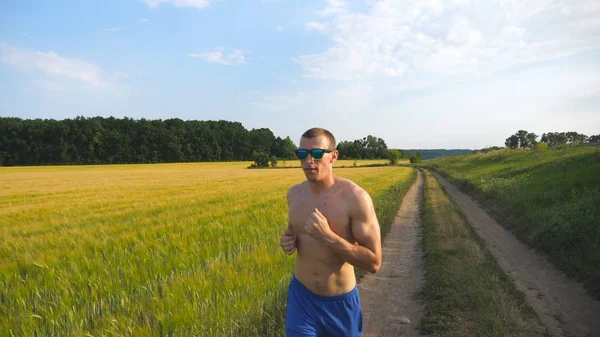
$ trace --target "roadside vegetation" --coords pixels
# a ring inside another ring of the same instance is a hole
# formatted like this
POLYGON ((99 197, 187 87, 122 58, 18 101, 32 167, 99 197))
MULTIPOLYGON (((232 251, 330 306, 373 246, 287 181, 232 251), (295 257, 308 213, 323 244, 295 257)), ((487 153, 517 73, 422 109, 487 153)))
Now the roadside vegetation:
POLYGON ((425 304, 425 315, 421 327, 422 333, 435 337, 490 336, 550 336, 533 310, 526 302, 524 295, 518 291, 510 278, 505 275, 470 223, 430 172, 425 172, 424 205, 422 211, 423 233, 423 248, 426 268, 425 273, 426 279, 422 293, 425 304))
POLYGON ((481 153, 443 158, 427 161, 422 164, 437 170, 479 201, 494 217, 500 223, 513 232, 519 239, 547 255, 562 271, 582 282, 590 294, 600 300, 600 147, 567 147, 563 146, 553 150, 521 148, 512 150, 502 149, 481 153))

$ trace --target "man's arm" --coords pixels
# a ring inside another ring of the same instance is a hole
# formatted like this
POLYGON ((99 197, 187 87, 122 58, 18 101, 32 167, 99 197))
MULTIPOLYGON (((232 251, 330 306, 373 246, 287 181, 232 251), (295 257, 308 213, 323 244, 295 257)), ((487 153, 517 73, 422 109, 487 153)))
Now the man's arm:
POLYGON ((315 234, 313 236, 328 246, 347 262, 357 267, 372 273, 376 273, 380 269, 382 259, 380 227, 375 213, 372 201, 368 193, 361 189, 359 189, 353 205, 350 205, 351 215, 351 227, 354 237, 358 244, 353 244, 347 241, 332 231, 329 226, 325 217, 317 210, 309 218, 308 223, 312 223, 312 228, 315 234))
MULTIPOLYGON (((287 255, 291 255, 296 249, 296 238, 292 228, 289 222, 287 227, 283 233, 280 238, 280 245, 283 250, 287 255)), ((291 200, 294 194, 294 186, 288 190, 287 196, 288 208, 289 209, 291 204, 291 200)))

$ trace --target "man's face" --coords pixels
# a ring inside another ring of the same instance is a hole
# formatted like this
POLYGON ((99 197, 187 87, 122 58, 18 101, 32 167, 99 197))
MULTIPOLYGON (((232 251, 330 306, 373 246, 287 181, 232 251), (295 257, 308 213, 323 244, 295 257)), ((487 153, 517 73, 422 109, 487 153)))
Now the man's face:
MULTIPOLYGON (((336 150, 332 152, 325 153, 321 159, 314 159, 310 152, 306 158, 301 161, 302 168, 307 179, 313 181, 321 181, 331 175, 333 163, 334 163, 338 156, 338 151, 336 150)), ((328 138, 324 136, 320 136, 309 139, 302 137, 300 141, 300 149, 304 149, 308 150, 315 149, 324 149, 329 150, 333 148, 334 146, 330 144, 328 138)))

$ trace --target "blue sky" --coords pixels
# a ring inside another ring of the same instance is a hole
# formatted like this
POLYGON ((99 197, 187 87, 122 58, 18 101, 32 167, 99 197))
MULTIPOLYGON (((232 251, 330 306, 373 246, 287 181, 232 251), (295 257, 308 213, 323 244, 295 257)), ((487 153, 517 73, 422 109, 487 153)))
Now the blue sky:
POLYGON ((369 135, 383 138, 391 148, 478 148, 502 144, 506 138, 521 128, 540 135, 545 132, 576 131, 590 135, 600 133, 600 3, 595 0, 544 1, 540 0, 358 0, 137 0, 27 1, 5 0, 0 2, 0 116, 64 119, 80 115, 164 119, 169 118, 240 121, 247 129, 267 127, 280 137, 290 136, 296 142, 303 131, 316 125, 330 129, 339 140, 351 140, 369 135))

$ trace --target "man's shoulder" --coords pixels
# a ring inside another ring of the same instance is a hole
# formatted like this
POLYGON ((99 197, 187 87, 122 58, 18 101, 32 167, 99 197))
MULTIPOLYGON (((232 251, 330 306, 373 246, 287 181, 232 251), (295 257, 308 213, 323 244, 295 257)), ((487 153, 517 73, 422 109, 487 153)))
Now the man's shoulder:
POLYGON ((363 188, 352 180, 345 178, 337 178, 344 195, 352 197, 354 199, 359 198, 370 197, 367 191, 363 188))
POLYGON ((348 208, 350 217, 353 218, 363 218, 374 211, 374 207, 372 199, 370 195, 366 190, 356 183, 348 179, 344 179, 341 183, 345 187, 342 191, 344 198, 346 204, 348 208))
POLYGON ((307 184, 307 182, 305 181, 291 186, 288 190, 288 197, 291 196, 298 194, 305 186, 303 186, 307 184))
POLYGON ((347 178, 343 178, 339 177, 337 179, 339 184, 341 188, 345 190, 345 192, 353 192, 355 193, 360 192, 365 190, 359 185, 355 182, 347 178))

